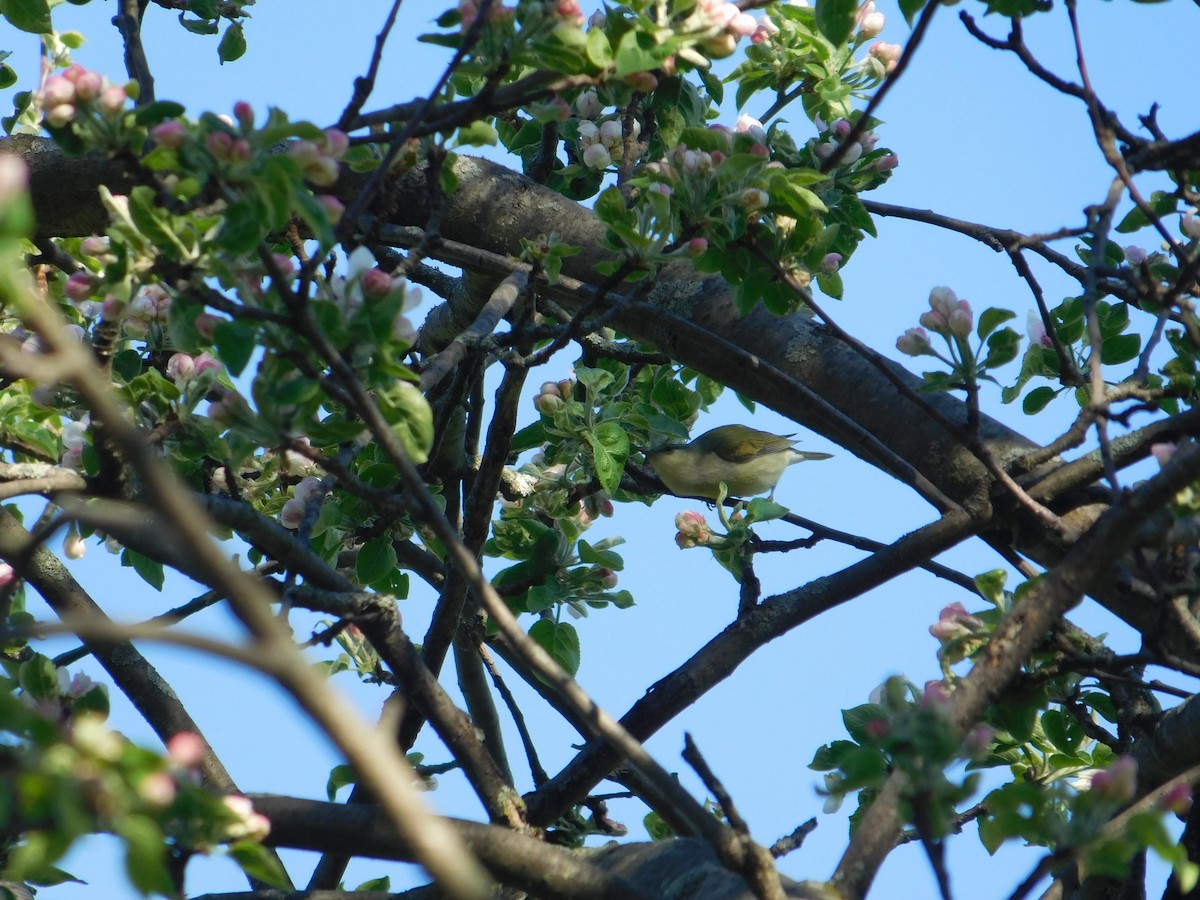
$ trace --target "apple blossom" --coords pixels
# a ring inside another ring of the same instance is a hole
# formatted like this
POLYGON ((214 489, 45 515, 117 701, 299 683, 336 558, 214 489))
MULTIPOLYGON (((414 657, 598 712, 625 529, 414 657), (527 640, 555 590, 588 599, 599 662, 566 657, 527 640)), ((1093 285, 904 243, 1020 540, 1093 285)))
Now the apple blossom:
POLYGON ((598 118, 602 114, 603 108, 599 100, 596 90, 585 90, 579 94, 575 102, 575 107, 576 111, 581 118, 590 120, 598 118))
POLYGON ((883 30, 885 23, 885 16, 876 10, 874 0, 868 0, 858 11, 856 15, 856 23, 863 39, 868 39, 876 36, 883 30))
POLYGON ((1181 217, 1180 226, 1184 234, 1193 239, 1200 239, 1200 219, 1197 218, 1197 210, 1193 208, 1181 217))
POLYGON ((16 575, 12 565, 6 562, 0 562, 0 588, 6 587, 14 581, 16 575))
POLYGON ((593 143, 586 147, 583 153, 583 161, 586 166, 593 169, 603 169, 612 164, 612 157, 608 149, 602 143, 593 143))
POLYGON ((928 335, 924 328, 917 327, 907 329, 896 341, 896 347, 900 352, 910 356, 917 356, 931 354, 932 350, 928 335))
POLYGON ((953 602, 944 607, 939 614, 939 620, 929 628, 930 634, 943 643, 952 640, 984 631, 984 623, 976 617, 968 613, 961 602, 953 602))
POLYGON ((189 769, 197 767, 203 759, 206 752, 206 748, 203 738, 191 731, 178 731, 167 741, 166 749, 171 761, 182 768, 189 769))
POLYGON ((1135 266, 1141 265, 1148 257, 1147 251, 1136 245, 1129 245, 1123 248, 1126 260, 1130 265, 1135 266))
POLYGON ((767 135, 761 121, 747 114, 742 114, 738 118, 735 124, 734 133, 747 134, 759 143, 765 143, 767 139, 767 135))

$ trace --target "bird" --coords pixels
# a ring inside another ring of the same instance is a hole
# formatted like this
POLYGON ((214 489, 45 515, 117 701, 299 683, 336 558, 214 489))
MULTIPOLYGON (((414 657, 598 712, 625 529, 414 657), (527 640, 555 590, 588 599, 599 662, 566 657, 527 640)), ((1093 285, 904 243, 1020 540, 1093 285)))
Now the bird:
POLYGON ((793 435, 778 435, 737 424, 713 428, 684 445, 672 445, 646 451, 647 461, 668 489, 675 495, 717 499, 721 482, 725 483, 728 495, 736 497, 751 496, 769 492, 772 499, 775 488, 783 473, 791 465, 802 461, 832 458, 831 454, 795 450, 793 435))

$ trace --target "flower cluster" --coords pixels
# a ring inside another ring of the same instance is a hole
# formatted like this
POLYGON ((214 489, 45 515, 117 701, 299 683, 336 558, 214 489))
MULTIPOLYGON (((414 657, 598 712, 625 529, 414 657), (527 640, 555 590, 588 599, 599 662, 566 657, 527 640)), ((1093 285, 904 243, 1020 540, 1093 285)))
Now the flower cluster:
POLYGON ((676 532, 675 541, 680 550, 709 545, 713 542, 714 536, 703 514, 697 511, 688 510, 678 513, 675 519, 676 532))
POLYGON ((74 63, 60 74, 50 76, 37 96, 37 101, 44 112, 45 120, 48 125, 55 128, 64 128, 76 120, 78 116, 94 113, 104 118, 112 119, 123 113, 127 100, 136 94, 136 84, 132 83, 122 86, 112 85, 100 74, 88 70, 74 63))
POLYGON ((131 302, 125 308, 116 297, 105 297, 105 319, 110 318, 110 308, 112 316, 121 320, 124 332, 130 337, 137 339, 145 339, 150 333, 152 328, 166 329, 172 298, 165 288, 158 284, 150 284, 138 290, 131 302))
POLYGON ((349 147, 349 139, 346 134, 335 128, 325 129, 323 136, 316 141, 298 140, 289 147, 287 154, 297 165, 308 182, 319 187, 329 187, 337 182, 340 171, 340 161, 349 147))
POLYGON ((985 627, 983 621, 968 613, 961 602, 953 602, 944 607, 940 612, 938 621, 928 629, 930 634, 943 643, 980 633, 985 627))
MULTIPOLYGON (((829 159, 840 145, 853 131, 853 123, 841 117, 828 126, 818 114, 813 120, 821 136, 813 148, 813 153, 820 160, 829 159)), ((857 162, 865 153, 869 153, 875 149, 878 139, 874 132, 866 131, 844 149, 839 157, 838 166, 848 166, 857 162)), ((881 172, 888 171, 898 164, 896 155, 890 153, 876 159, 872 164, 876 170, 881 172)))
POLYGON ((83 469, 82 455, 90 422, 90 415, 84 415, 82 419, 77 421, 72 420, 65 422, 62 429, 61 438, 64 448, 60 463, 63 467, 78 470, 83 469))
POLYGON ((184 353, 176 353, 169 359, 165 372, 174 382, 181 392, 191 390, 198 386, 204 388, 211 384, 222 370, 221 364, 207 352, 203 352, 194 357, 184 353))
POLYGON ((973 327, 973 314, 968 301, 959 299, 950 287, 934 287, 929 296, 930 311, 921 315, 919 321, 922 326, 932 332, 947 337, 965 338, 969 336, 973 327))
MULTIPOLYGON (((625 153, 625 135, 621 121, 615 113, 605 119, 602 105, 595 90, 586 90, 576 99, 575 108, 580 120, 577 126, 582 160, 585 166, 594 169, 605 169, 615 161, 622 161, 625 153)), ((641 124, 635 119, 631 123, 631 139, 636 142, 640 134, 641 124)))
POLYGON ((565 379, 558 382, 548 381, 543 383, 538 394, 534 398, 534 405, 538 412, 551 417, 557 409, 561 408, 563 403, 572 399, 575 383, 574 379, 565 379))
POLYGON ((691 15, 680 26, 681 31, 702 33, 708 35, 699 45, 710 57, 718 59, 727 57, 733 54, 740 39, 754 35, 759 23, 757 19, 744 11, 735 3, 727 0, 698 0, 691 15))
POLYGON ((281 524, 286 528, 293 530, 298 529, 303 522, 309 503, 315 496, 323 491, 321 479, 313 476, 308 476, 300 481, 294 488, 293 495, 284 505, 280 515, 281 524))

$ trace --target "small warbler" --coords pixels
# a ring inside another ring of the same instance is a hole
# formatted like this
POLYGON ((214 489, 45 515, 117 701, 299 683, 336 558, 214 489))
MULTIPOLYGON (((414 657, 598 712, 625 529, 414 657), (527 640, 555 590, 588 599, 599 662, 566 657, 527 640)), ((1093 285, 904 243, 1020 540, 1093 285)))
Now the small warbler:
POLYGON ((726 483, 728 496, 736 497, 750 496, 770 491, 771 496, 786 467, 802 461, 831 458, 831 454, 799 451, 792 447, 796 442, 791 435, 781 436, 735 424, 714 428, 684 445, 677 445, 646 451, 646 457, 655 472, 673 494, 717 499, 720 482, 726 483))

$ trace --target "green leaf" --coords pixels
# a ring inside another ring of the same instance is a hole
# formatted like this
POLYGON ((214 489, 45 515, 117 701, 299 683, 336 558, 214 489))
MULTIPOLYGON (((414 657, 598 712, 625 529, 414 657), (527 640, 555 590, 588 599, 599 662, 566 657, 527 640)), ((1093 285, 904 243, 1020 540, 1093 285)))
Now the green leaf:
POLYGON ((1125 334, 1115 336, 1103 341, 1101 348, 1101 359, 1104 364, 1109 365, 1124 363, 1137 357, 1141 347, 1141 336, 1137 334, 1125 334))
POLYGON ((845 44, 853 31, 859 0, 817 0, 815 8, 816 23, 819 31, 835 48, 845 44))
POLYGON ((20 664, 17 676, 20 687, 33 698, 40 699, 53 699, 59 696, 57 669, 52 660, 38 653, 32 658, 20 664))
POLYGON ((158 101, 139 108, 135 113, 134 118, 136 123, 144 127, 150 128, 162 122, 182 115, 185 111, 185 107, 181 104, 170 101, 158 101))
POLYGON ((659 813, 652 811, 643 818, 643 823, 648 835, 652 841, 659 842, 673 839, 676 834, 659 813))
POLYGON ((855 741, 862 743, 870 741, 865 727, 868 722, 879 720, 886 720, 888 716, 887 708, 881 704, 867 703, 843 711, 842 716, 843 722, 848 732, 855 741))
POLYGON ((179 22, 185 29, 192 33, 205 35, 216 34, 219 30, 217 22, 212 20, 202 20, 186 19, 184 11, 179 14, 179 22))
POLYGON ((843 760, 859 746, 853 742, 844 740, 838 740, 818 748, 813 760, 807 768, 817 771, 831 771, 840 767, 843 760))
POLYGON ((611 64, 613 58, 611 45, 607 36, 602 28, 590 28, 587 33, 587 56, 589 61, 598 68, 605 68, 611 64))
POLYGON ((241 58, 246 53, 247 45, 242 25, 237 22, 231 22, 221 39, 218 48, 220 64, 241 58))
POLYGON ((991 571, 974 577, 974 582, 979 590, 979 594, 993 606, 1000 608, 1004 601, 1004 582, 1008 581, 1008 572, 1003 569, 992 569, 991 571))
POLYGON ((262 236, 263 228, 259 220, 259 211, 256 205, 245 199, 231 203, 226 212, 219 236, 220 245, 232 254, 240 256, 248 253, 256 247, 262 236))
POLYGON ((657 68, 659 60, 658 46, 651 35, 637 29, 631 29, 621 37, 615 55, 615 74, 618 79, 633 73, 657 68))
POLYGON ((354 892, 366 892, 370 891, 388 893, 391 887, 390 876, 382 876, 377 878, 367 880, 354 888, 354 892))
POLYGON ((13 26, 22 31, 38 34, 46 34, 53 30, 48 0, 0 0, 0 12, 13 26))
POLYGON ((599 566, 621 572, 624 566, 622 556, 610 550, 602 550, 596 548, 581 538, 577 544, 579 558, 581 563, 599 566))
POLYGON ((456 140, 453 146, 493 146, 497 145, 499 138, 496 128, 484 120, 479 120, 459 129, 456 140))
POLYGON ((257 330, 254 325, 233 320, 235 321, 221 321, 215 327, 213 333, 214 344, 222 361, 233 377, 239 376, 247 365, 255 349, 257 330))
POLYGON ((1008 310, 995 308, 989 308, 980 315, 976 330, 978 336, 981 340, 986 338, 1002 324, 1014 318, 1016 314, 1008 310))
POLYGON ((907 23, 911 27, 916 16, 926 5, 927 0, 899 0, 900 9, 907 23))
POLYGON ((230 855, 238 864, 246 875, 271 886, 282 889, 290 889, 292 885, 277 856, 269 849, 261 844, 247 840, 240 840, 229 845, 228 850, 230 855))
POLYGON ((584 434, 592 449, 597 477, 606 493, 613 494, 618 489, 630 448, 629 435, 623 426, 616 422, 608 421, 600 424, 592 431, 584 434))
POLYGON ((133 815, 120 818, 113 829, 126 845, 125 862, 127 875, 135 887, 145 895, 157 893, 166 896, 174 896, 177 892, 172 882, 166 862, 166 843, 164 835, 156 823, 147 817, 133 815))
POLYGON ((393 542, 389 535, 382 535, 368 541, 359 551, 356 561, 356 578, 362 586, 370 586, 390 576, 397 566, 397 557, 393 542))
POLYGON ((1015 358, 1018 354, 1021 342, 1021 336, 1011 328, 1005 328, 989 336, 987 343, 988 353, 982 364, 986 368, 990 369, 1006 364, 1015 358))
POLYGON ((139 576, 158 591, 162 591, 165 579, 163 564, 159 562, 127 548, 122 551, 121 562, 123 566, 133 567, 139 576))
POLYGON ((392 430, 402 442, 406 451, 414 463, 420 465, 427 461, 429 452, 433 445, 434 427, 432 411, 425 397, 416 386, 406 382, 401 382, 381 395, 381 399, 385 399, 391 413, 392 430))
POLYGON ((1029 392, 1024 398, 1022 402, 1022 409, 1025 414, 1032 415, 1042 410, 1048 403, 1054 399, 1056 395, 1056 391, 1052 388, 1048 386, 1041 386, 1029 392))
POLYGON ((578 635, 574 627, 567 623, 557 623, 550 619, 541 618, 529 629, 529 636, 539 644, 572 677, 577 673, 581 662, 580 645, 578 635))

